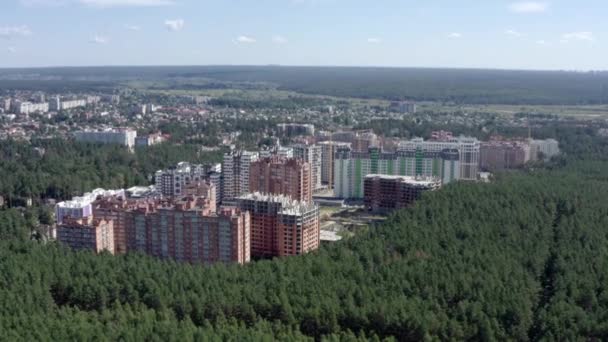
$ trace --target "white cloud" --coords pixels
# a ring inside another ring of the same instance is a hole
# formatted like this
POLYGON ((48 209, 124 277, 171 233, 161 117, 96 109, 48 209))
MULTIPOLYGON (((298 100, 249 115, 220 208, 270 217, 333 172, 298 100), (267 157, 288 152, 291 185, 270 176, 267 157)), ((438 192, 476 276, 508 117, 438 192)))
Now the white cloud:
POLYGON ((28 36, 32 34, 32 33, 28 26, 24 25, 20 25, 22 26, 8 26, 0 27, 0 37, 9 38, 15 37, 18 36, 28 36))
POLYGON ((113 7, 149 7, 166 6, 175 4, 174 0, 78 0, 78 2, 84 5, 88 6, 104 8, 113 7))
POLYGON ((278 44, 284 44, 288 43, 288 40, 284 37, 280 35, 274 35, 272 39, 273 43, 278 44))
POLYGON ((549 4, 545 2, 527 1, 517 2, 509 4, 509 10, 516 13, 540 13, 544 12, 549 8, 549 4))
POLYGON ((124 26, 125 28, 126 29, 132 31, 140 31, 141 29, 141 27, 136 25, 130 25, 128 24, 124 26))
POLYGON ((453 32, 448 34, 448 38, 457 39, 458 39, 462 37, 462 34, 457 32, 453 32))
POLYGON ((566 42, 574 40, 577 41, 592 41, 596 40, 592 32, 584 31, 578 31, 580 32, 575 32, 567 33, 563 34, 560 42, 566 42))
POLYGON ((173 19, 171 20, 169 19, 164 21, 166 22, 164 23, 167 29, 171 31, 178 31, 182 30, 185 24, 185 21, 182 19, 173 19))
POLYGON ((505 33, 506 34, 513 37, 521 37, 526 35, 522 33, 512 29, 508 29, 510 30, 506 30, 505 33))
POLYGON ((381 39, 379 38, 371 37, 373 38, 369 38, 368 37, 367 42, 371 44, 376 44, 381 43, 381 39))
POLYGON ((17 49, 15 47, 9 46, 8 48, 7 46, 7 51, 12 54, 17 52, 17 49))
POLYGON ((90 42, 92 43, 99 44, 107 44, 109 40, 108 37, 101 35, 95 35, 95 36, 91 38, 90 42))
POLYGON ((539 45, 541 45, 545 46, 550 44, 547 41, 543 40, 539 40, 535 42, 539 45))
POLYGON ((242 35, 243 36, 239 36, 236 40, 236 42, 241 43, 247 43, 249 44, 257 42, 255 38, 242 35))

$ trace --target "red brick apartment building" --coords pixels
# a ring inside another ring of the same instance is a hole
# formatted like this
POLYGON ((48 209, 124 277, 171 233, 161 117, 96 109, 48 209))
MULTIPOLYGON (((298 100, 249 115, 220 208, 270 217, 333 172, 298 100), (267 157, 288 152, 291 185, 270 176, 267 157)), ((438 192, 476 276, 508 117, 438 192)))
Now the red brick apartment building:
POLYGON ((299 255, 318 249, 320 240, 319 208, 311 202, 299 202, 282 195, 267 195, 259 193, 253 193, 237 198, 238 207, 243 211, 249 212, 251 216, 251 255, 255 257, 277 257, 299 255))
POLYGON ((78 219, 73 219, 69 217, 65 217, 62 223, 57 230, 57 236, 58 240, 67 245, 73 249, 87 249, 92 250, 98 253, 103 251, 107 251, 114 254, 114 246, 113 225, 112 221, 108 221, 101 219, 86 218, 78 219))
POLYGON ((252 193, 256 192, 287 196, 294 200, 308 202, 312 202, 312 177, 311 166, 309 163, 297 158, 285 158, 277 156, 273 156, 268 158, 264 158, 251 163, 250 170, 249 191, 252 193))

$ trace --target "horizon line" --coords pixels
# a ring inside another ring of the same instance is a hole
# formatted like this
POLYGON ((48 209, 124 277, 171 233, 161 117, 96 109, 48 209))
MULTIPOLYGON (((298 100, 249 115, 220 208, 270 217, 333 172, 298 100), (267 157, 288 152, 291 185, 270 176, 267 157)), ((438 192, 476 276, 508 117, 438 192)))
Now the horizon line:
POLYGON ((390 66, 368 65, 312 65, 290 64, 141 64, 137 65, 121 64, 113 64, 103 65, 60 65, 16 67, 0 67, 0 71, 11 70, 27 70, 50 69, 104 68, 141 68, 150 67, 154 68, 189 67, 259 67, 286 68, 316 68, 371 69, 417 69, 440 70, 461 70, 494 71, 513 71, 536 72, 559 72, 582 73, 601 73, 608 72, 608 69, 558 69, 516 68, 484 67, 456 67, 434 66, 390 66))

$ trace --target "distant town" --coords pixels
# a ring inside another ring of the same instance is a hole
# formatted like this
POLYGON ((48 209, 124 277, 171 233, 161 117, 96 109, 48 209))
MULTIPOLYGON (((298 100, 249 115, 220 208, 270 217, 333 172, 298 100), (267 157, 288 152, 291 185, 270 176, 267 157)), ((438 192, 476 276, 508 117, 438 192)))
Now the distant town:
MULTIPOLYGON (((224 151, 221 163, 194 164, 186 160, 166 169, 158 170, 149 184, 125 189, 93 189, 89 192, 55 204, 55 223, 48 228, 47 237, 73 248, 120 254, 138 252, 166 259, 205 264, 218 262, 243 264, 257 259, 301 255, 316 250, 323 243, 331 243, 356 233, 355 225, 373 223, 395 210, 409 207, 425 193, 456 182, 490 182, 493 174, 549 160, 560 153, 559 142, 554 139, 536 139, 532 138, 529 118, 511 123, 530 131, 527 137, 509 138, 493 134, 486 141, 445 130, 430 131, 428 136, 406 138, 376 134, 373 128, 363 128, 371 119, 358 113, 373 110, 376 118, 420 120, 416 103, 409 101, 389 101, 386 107, 366 108, 326 105, 312 109, 303 107, 288 115, 272 109, 262 108, 249 111, 227 106, 209 96, 174 95, 162 97, 161 103, 139 102, 139 99, 153 96, 135 96, 129 90, 122 94, 47 94, 40 92, 14 92, 2 100, 2 139, 23 140, 58 137, 79 143, 119 145, 130 151, 171 142, 173 131, 162 129, 171 123, 213 126, 216 137, 194 132, 182 140, 200 140, 200 151, 224 151), (227 122, 230 118, 238 120, 264 120, 263 130, 251 132, 235 131, 227 122), (346 224, 335 220, 345 211, 352 220, 346 224), (338 118, 327 123, 323 116, 338 118), (351 121, 346 126, 341 120, 351 121)), ((460 122, 464 124, 476 118, 460 115, 460 122)))

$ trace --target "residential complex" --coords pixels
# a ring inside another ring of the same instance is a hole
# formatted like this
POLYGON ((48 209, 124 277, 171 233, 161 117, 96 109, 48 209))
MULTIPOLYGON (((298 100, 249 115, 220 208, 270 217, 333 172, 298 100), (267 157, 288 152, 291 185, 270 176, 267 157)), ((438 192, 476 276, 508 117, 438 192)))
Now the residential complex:
POLYGON ((440 179, 432 178, 419 178, 403 176, 395 176, 372 174, 366 176, 364 182, 364 199, 365 207, 369 210, 376 213, 386 213, 394 210, 409 207, 414 201, 419 200, 423 192, 437 190, 441 185, 440 179))
POLYGON ((375 174, 416 177, 435 177, 445 184, 461 179, 461 166, 459 149, 441 148, 441 146, 416 144, 412 146, 406 145, 396 152, 383 152, 378 148, 371 148, 365 153, 351 151, 347 146, 336 151, 334 169, 334 193, 337 198, 364 199, 364 180, 367 175, 375 174))
POLYGON ((161 258, 168 258, 180 261, 209 264, 217 262, 227 263, 232 262, 244 264, 250 260, 249 248, 250 234, 250 225, 249 214, 233 208, 220 210, 217 214, 211 213, 196 199, 191 197, 173 201, 171 200, 140 207, 130 213, 130 220, 127 226, 127 249, 131 251, 138 251, 161 258))
POLYGON ((203 263, 226 262, 247 263, 250 259, 250 225, 249 214, 234 208, 223 208, 216 213, 214 200, 203 196, 193 196, 166 198, 158 197, 131 199, 114 196, 98 198, 92 205, 92 214, 83 219, 95 223, 86 225, 73 223, 74 219, 65 218, 58 232, 58 240, 76 248, 85 248, 97 251, 105 249, 118 253, 137 251, 158 257, 193 263, 203 263), (111 231, 105 235, 104 243, 91 244, 93 233, 85 233, 93 227, 103 233, 102 228, 111 231), (107 223, 108 226, 98 225, 97 222, 107 223), (67 228, 74 229, 80 229, 66 231, 67 228))
POLYGON ((295 201, 285 196, 267 195, 259 193, 252 193, 238 198, 237 202, 240 209, 249 212, 251 216, 251 257, 277 257, 299 255, 318 249, 320 241, 319 207, 312 203, 295 201))
POLYGON ((290 158, 286 158, 277 156, 267 158, 263 158, 251 163, 250 168, 249 192, 256 192, 287 196, 294 200, 308 202, 312 202, 312 176, 310 164, 302 159, 290 158))

